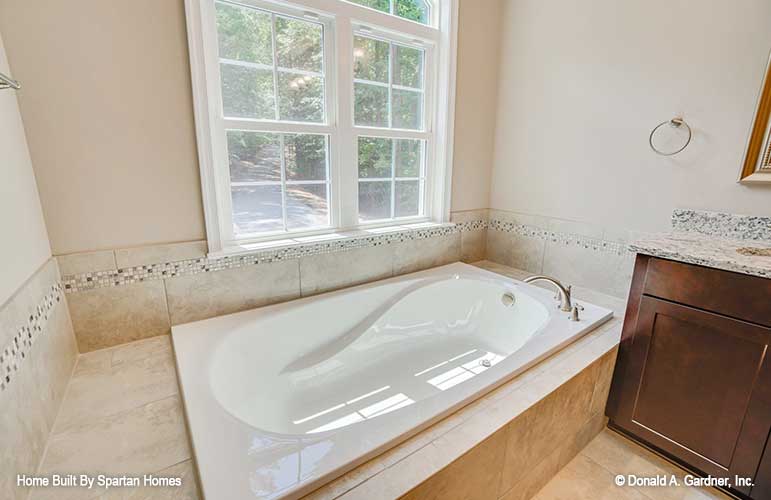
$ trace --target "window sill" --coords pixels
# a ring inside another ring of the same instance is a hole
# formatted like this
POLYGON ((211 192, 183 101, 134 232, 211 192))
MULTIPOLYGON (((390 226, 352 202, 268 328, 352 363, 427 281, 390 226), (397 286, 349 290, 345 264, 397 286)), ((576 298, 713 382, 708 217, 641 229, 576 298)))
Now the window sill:
POLYGON ((385 235, 394 237, 398 237, 421 231, 429 230, 454 229, 457 224, 451 223, 422 222, 418 223, 343 231, 337 231, 311 236, 291 238, 255 243, 234 245, 217 252, 211 252, 206 257, 210 259, 216 259, 257 253, 269 251, 280 251, 290 249, 297 249, 304 246, 329 243, 355 242, 359 240, 385 235))

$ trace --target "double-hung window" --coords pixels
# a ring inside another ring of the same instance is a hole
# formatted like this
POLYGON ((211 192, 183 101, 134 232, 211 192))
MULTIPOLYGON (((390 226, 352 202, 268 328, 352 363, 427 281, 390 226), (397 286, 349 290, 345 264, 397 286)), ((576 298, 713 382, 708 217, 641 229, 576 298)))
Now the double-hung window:
POLYGON ((454 91, 454 38, 455 0, 306 0, 280 1, 258 0, 187 0, 186 4, 202 182, 210 251, 218 253, 241 249, 251 244, 360 229, 433 221, 438 223, 447 219, 454 91))

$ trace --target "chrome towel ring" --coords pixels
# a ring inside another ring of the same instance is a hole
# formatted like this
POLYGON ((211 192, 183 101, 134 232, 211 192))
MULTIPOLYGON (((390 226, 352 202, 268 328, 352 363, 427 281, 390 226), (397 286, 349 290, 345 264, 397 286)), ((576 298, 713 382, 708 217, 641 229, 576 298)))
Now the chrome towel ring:
POLYGON ((692 130, 682 117, 675 117, 656 126, 652 131, 649 137, 649 144, 652 150, 658 154, 664 156, 673 156, 683 151, 690 143, 692 139, 692 130))
POLYGON ((10 88, 18 91, 21 87, 20 83, 1 73, 0 74, 0 90, 10 88))

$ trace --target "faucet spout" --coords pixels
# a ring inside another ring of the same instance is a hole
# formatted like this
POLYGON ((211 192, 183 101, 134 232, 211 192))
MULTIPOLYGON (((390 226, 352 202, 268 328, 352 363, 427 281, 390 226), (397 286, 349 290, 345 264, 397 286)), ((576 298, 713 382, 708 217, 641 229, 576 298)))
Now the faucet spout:
POLYGON ((565 287, 562 283, 555 279, 548 276, 537 275, 522 280, 526 283, 532 283, 542 281, 550 283, 556 287, 558 295, 560 310, 566 312, 572 312, 571 286, 565 287))

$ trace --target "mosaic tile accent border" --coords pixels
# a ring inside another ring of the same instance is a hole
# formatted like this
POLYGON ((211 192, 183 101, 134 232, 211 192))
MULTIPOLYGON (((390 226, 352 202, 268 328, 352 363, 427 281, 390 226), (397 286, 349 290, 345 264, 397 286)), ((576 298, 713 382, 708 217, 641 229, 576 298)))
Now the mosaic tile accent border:
POLYGON ((245 254, 212 259, 203 257, 196 259, 162 263, 66 276, 62 277, 65 293, 73 293, 100 288, 127 285, 128 284, 224 270, 300 258, 315 255, 339 252, 358 248, 371 247, 443 236, 486 227, 486 221, 479 220, 456 224, 452 223, 377 233, 371 233, 333 240, 266 249, 245 254))
POLYGON ((489 221, 485 220, 476 220, 472 221, 460 222, 455 223, 455 224, 459 231, 464 232, 486 229, 489 227, 489 221))
POLYGON ((488 227, 493 230, 511 233, 527 237, 540 239, 568 246, 575 246, 599 252, 608 253, 621 256, 625 256, 630 254, 627 243, 616 242, 569 233, 558 232, 535 226, 497 220, 494 219, 488 222, 488 227))
POLYGON ((771 217, 750 216, 716 212, 691 210, 675 209, 672 215, 672 228, 676 231, 684 231, 732 239, 761 240, 771 240, 771 217))
POLYGON ((26 324, 20 327, 15 335, 0 354, 0 391, 4 391, 19 370, 22 362, 29 354, 36 340, 47 331, 47 323, 57 304, 61 303, 63 296, 63 287, 61 283, 56 283, 50 287, 49 291, 42 299, 28 318, 26 324))

